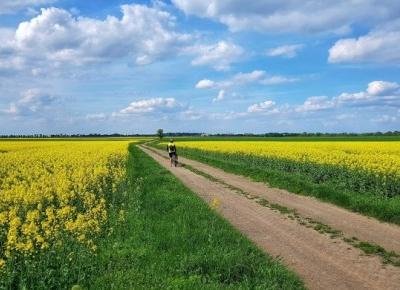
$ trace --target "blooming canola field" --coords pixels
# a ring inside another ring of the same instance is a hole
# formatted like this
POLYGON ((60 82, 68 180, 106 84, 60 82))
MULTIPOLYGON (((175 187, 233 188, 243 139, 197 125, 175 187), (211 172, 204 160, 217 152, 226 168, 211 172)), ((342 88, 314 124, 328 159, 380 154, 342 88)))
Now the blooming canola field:
MULTIPOLYGON (((296 170, 320 177, 323 173, 326 180, 340 178, 341 180, 348 179, 346 182, 352 183, 354 187, 358 186, 357 191, 367 190, 379 192, 389 196, 398 195, 400 183, 400 142, 375 142, 347 141, 341 142, 337 141, 331 142, 308 142, 254 141, 189 141, 178 143, 178 147, 194 149, 198 149, 210 152, 214 152, 264 158, 269 159, 274 162, 276 169, 280 163, 285 170, 285 164, 291 163, 290 169, 296 164, 296 170)), ((290 167, 286 165, 286 170, 290 167)))
POLYGON ((18 261, 33 260, 43 252, 65 251, 72 244, 76 244, 94 252, 97 246, 95 241, 108 222, 109 210, 112 206, 111 201, 119 189, 125 178, 128 141, 5 141, 0 143, 0 270, 7 267, 17 269, 18 261))

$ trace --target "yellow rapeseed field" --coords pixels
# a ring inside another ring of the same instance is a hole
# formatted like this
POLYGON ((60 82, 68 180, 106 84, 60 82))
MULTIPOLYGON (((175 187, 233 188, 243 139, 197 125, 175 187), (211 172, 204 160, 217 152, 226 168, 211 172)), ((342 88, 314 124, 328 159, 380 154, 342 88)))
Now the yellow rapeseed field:
POLYGON ((125 176, 128 141, 5 141, 0 143, 0 268, 15 256, 30 256, 50 248, 58 247, 62 248, 65 237, 72 239, 92 250, 96 249, 94 238, 102 229, 108 218, 108 211, 107 196, 114 193, 125 176))
POLYGON ((187 142, 178 142, 178 147, 201 149, 202 150, 226 153, 236 153, 249 154, 259 156, 276 158, 309 163, 334 165, 347 168, 353 170, 361 170, 385 178, 389 177, 394 178, 400 178, 400 142, 362 142, 358 141, 334 142, 290 142, 268 141, 242 141, 238 142, 232 141, 191 141, 187 142))

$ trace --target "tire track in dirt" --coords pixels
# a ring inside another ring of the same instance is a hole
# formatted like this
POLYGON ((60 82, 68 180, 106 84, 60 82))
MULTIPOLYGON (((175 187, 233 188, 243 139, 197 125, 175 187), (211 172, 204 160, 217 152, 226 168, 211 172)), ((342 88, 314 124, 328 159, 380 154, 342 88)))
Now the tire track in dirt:
POLYGON ((389 265, 383 265, 379 257, 363 255, 361 250, 353 248, 340 239, 331 239, 328 235, 323 235, 310 228, 299 225, 297 221, 291 219, 269 208, 261 206, 218 182, 214 182, 183 167, 171 168, 168 160, 141 146, 142 150, 171 172, 193 191, 208 203, 217 198, 220 202, 218 212, 240 231, 253 241, 262 249, 272 256, 279 256, 287 266, 296 272, 305 282, 307 287, 311 289, 399 289, 400 281, 400 268, 389 265))
MULTIPOLYGON (((322 202, 312 197, 303 196, 291 193, 285 190, 269 187, 264 183, 253 181, 246 177, 228 173, 220 169, 189 159, 180 157, 180 162, 189 165, 194 168, 214 177, 226 183, 249 193, 268 200, 269 202, 278 204, 297 211, 302 217, 308 217, 341 231, 347 236, 352 237, 356 237, 360 240, 377 244, 389 251, 394 251, 400 253, 400 226, 382 222, 344 209, 329 203, 322 202)), ((157 149, 151 148, 151 150, 156 150, 158 154, 165 156, 167 154, 157 149)))

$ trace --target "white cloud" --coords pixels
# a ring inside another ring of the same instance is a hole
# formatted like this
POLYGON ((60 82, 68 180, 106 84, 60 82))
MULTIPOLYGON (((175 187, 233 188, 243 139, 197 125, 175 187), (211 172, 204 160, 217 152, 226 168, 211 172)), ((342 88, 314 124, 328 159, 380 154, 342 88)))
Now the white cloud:
POLYGON ((225 96, 225 90, 220 90, 218 93, 217 98, 216 96, 213 100, 213 102, 218 102, 224 100, 225 96))
POLYGON ((195 56, 191 64, 197 66, 204 65, 210 66, 216 70, 221 71, 228 70, 233 63, 240 62, 244 57, 245 53, 243 48, 233 43, 225 41, 219 41, 218 43, 210 45, 197 45, 189 47, 185 49, 185 53, 190 54, 195 56))
POLYGON ((19 25, 12 38, 0 45, 0 68, 17 66, 22 68, 27 67, 43 67, 47 65, 57 67, 63 64, 70 65, 78 65, 101 62, 106 62, 120 58, 127 58, 139 65, 147 64, 160 59, 164 59, 181 50, 190 38, 188 34, 181 34, 173 31, 176 18, 167 12, 154 8, 141 5, 121 5, 122 17, 107 16, 105 20, 83 17, 76 17, 70 12, 62 9, 54 8, 42 9, 41 14, 19 25))
POLYGON ((208 79, 202 79, 204 80, 200 80, 196 85, 195 88, 200 89, 206 89, 213 88, 215 84, 215 82, 208 79))
POLYGON ((369 95, 376 96, 385 95, 396 94, 400 94, 400 85, 394 82, 378 81, 374 81, 368 84, 367 92, 369 95))
POLYGON ((243 84, 255 82, 260 80, 266 76, 266 72, 261 70, 255 70, 249 73, 243 73, 241 72, 235 75, 230 82, 234 83, 235 84, 243 84))
POLYGON ((9 108, 2 112, 14 116, 20 116, 39 115, 50 109, 52 104, 56 101, 56 97, 48 94, 44 93, 37 89, 30 89, 22 93, 21 98, 16 102, 10 103, 9 108))
POLYGON ((389 106, 396 107, 400 106, 400 91, 394 92, 390 94, 376 95, 371 94, 366 91, 365 92, 349 93, 343 93, 333 99, 336 105, 340 105, 363 106, 389 106))
POLYGON ((189 109, 181 113, 181 117, 183 120, 187 120, 194 121, 199 120, 203 118, 204 118, 204 114, 202 112, 198 112, 192 109, 189 109))
POLYGON ((255 83, 255 84, 266 85, 274 85, 286 83, 294 82, 298 80, 297 78, 292 78, 276 75, 271 75, 262 70, 255 70, 246 74, 241 72, 228 79, 216 82, 207 79, 199 81, 195 87, 199 89, 220 88, 227 88, 255 83))
POLYGON ((264 85, 273 85, 292 82, 299 80, 295 78, 290 78, 282 76, 276 75, 271 75, 266 72, 262 70, 255 70, 249 73, 240 73, 236 74, 233 78, 225 81, 220 82, 221 87, 228 87, 238 85, 243 85, 251 83, 258 83, 264 85))
POLYGON ((400 85, 394 82, 378 81, 373 81, 368 84, 366 91, 351 93, 346 92, 332 98, 328 98, 327 96, 322 96, 310 97, 301 105, 295 108, 295 112, 302 112, 319 111, 336 108, 347 106, 350 107, 380 107, 384 106, 389 107, 400 107, 400 85))
POLYGON ((53 3, 57 1, 58 0, 1 0, 0 5, 0 15, 3 14, 12 14, 17 12, 25 8, 32 8, 30 7, 46 4, 53 3))
POLYGON ((279 32, 326 32, 345 33, 350 31, 350 27, 355 23, 370 24, 379 23, 398 18, 400 14, 400 5, 399 1, 385 0, 380 1, 376 0, 356 1, 341 0, 337 1, 314 0, 301 2, 296 0, 280 1, 269 0, 259 1, 248 1, 245 3, 241 0, 172 0, 174 5, 189 15, 195 15, 201 17, 206 17, 220 22, 228 26, 230 30, 234 31, 247 30, 253 30, 276 33, 279 32))
POLYGON ((242 112, 228 111, 230 112, 214 113, 210 114, 207 116, 209 120, 233 120, 241 118, 244 118, 249 115, 248 114, 247 112, 242 112))
POLYGON ((267 50, 267 53, 265 53, 269 56, 276 57, 281 57, 292 58, 298 55, 296 54, 305 46, 301 44, 295 44, 293 45, 287 45, 281 46, 267 50))
POLYGON ((319 111, 329 109, 335 107, 335 103, 326 96, 314 96, 306 99, 306 101, 295 109, 296 112, 300 112, 319 111))
POLYGON ((250 113, 258 113, 262 112, 267 113, 277 113, 278 111, 276 107, 275 108, 276 103, 274 101, 270 100, 266 100, 266 101, 249 106, 247 111, 250 113))
POLYGON ((288 83, 295 82, 299 80, 298 78, 293 78, 281 76, 267 76, 267 77, 261 80, 260 83, 264 85, 275 85, 288 83))
POLYGON ((339 39, 329 50, 329 54, 328 61, 331 63, 356 63, 360 62, 367 63, 377 63, 400 64, 400 51, 397 46, 400 42, 400 21, 396 23, 391 23, 370 32, 366 35, 356 38, 339 39))
MULTIPOLYGON (((249 105, 245 111, 207 112, 195 112, 191 110, 186 119, 199 119, 211 121, 215 120, 230 121, 239 120, 241 122, 254 125, 260 122, 272 122, 280 127, 295 126, 296 130, 310 130, 312 131, 325 129, 320 125, 341 131, 366 130, 361 128, 373 128, 368 130, 372 131, 378 128, 386 128, 381 130, 394 130, 400 119, 400 85, 394 82, 380 81, 374 81, 369 83, 365 91, 353 93, 343 93, 335 97, 319 96, 308 97, 301 105, 291 104, 278 104, 271 99, 249 105), (383 124, 377 127, 376 124, 383 124)), ((242 80, 251 81, 263 79, 263 74, 259 73, 244 76, 239 74, 238 79, 242 80)), ((220 90, 219 94, 226 100, 226 91, 220 90)), ((243 123, 235 123, 239 125, 243 123)))
MULTIPOLYGON (((380 81, 374 81, 369 83, 364 91, 353 93, 343 93, 335 97, 319 96, 309 97, 301 104, 278 104, 271 99, 247 105, 247 109, 237 111, 231 110, 217 112, 180 105, 174 98, 162 98, 146 99, 133 102, 127 107, 111 115, 111 117, 121 117, 132 116, 136 119, 142 117, 149 121, 172 120, 178 121, 182 120, 193 121, 191 124, 207 130, 204 126, 214 126, 216 120, 224 122, 220 130, 237 126, 241 128, 253 128, 249 130, 253 132, 256 125, 261 130, 265 130, 265 124, 273 124, 282 130, 289 130, 287 126, 298 131, 309 131, 324 130, 324 127, 341 131, 367 130, 395 130, 400 118, 400 85, 394 82, 380 81)), ((258 72, 250 74, 237 74, 237 79, 245 82, 263 79, 265 74, 258 72)), ((227 99, 229 95, 224 89, 220 89, 214 101, 227 99)), ((87 116, 87 119, 103 119, 104 115, 87 116)))
POLYGON ((125 115, 136 114, 150 113, 159 112, 173 112, 178 110, 182 108, 183 106, 177 102, 174 98, 152 98, 150 99, 145 99, 137 101, 130 103, 129 106, 121 110, 117 114, 125 115))

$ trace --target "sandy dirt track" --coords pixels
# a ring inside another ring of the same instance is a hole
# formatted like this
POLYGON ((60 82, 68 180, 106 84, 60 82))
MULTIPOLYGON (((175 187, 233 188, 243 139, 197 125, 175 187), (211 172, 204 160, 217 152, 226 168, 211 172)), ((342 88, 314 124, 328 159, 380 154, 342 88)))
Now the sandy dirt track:
MULTIPOLYGON (((159 155, 141 146, 144 151, 171 172, 189 188, 196 193, 208 203, 216 197, 221 203, 218 209, 219 213, 235 227, 269 254, 273 256, 279 256, 287 266, 296 272, 305 282, 307 287, 311 289, 400 289, 400 268, 389 265, 383 265, 379 257, 363 255, 362 251, 354 248, 340 239, 332 239, 327 235, 321 234, 313 229, 302 226, 297 222, 278 212, 260 205, 218 182, 212 181, 183 167, 171 168, 168 161, 159 155)), ((348 234, 364 240, 373 241, 389 249, 399 250, 400 231, 399 227, 379 222, 365 217, 316 200, 311 198, 299 196, 280 190, 270 188, 264 184, 255 182, 243 177, 226 173, 221 170, 180 157, 180 161, 247 192, 263 197, 270 201, 295 209, 302 215, 308 216, 327 224, 348 234)))
MULTIPOLYGON (((295 210, 304 217, 309 217, 319 221, 341 231, 348 236, 355 236, 361 240, 375 243, 390 251, 400 252, 400 226, 381 222, 375 219, 364 216, 347 210, 328 203, 324 203, 312 197, 308 197, 290 193, 289 191, 269 187, 265 184, 260 182, 255 182, 245 177, 225 172, 223 170, 189 159, 180 157, 180 162, 189 165, 229 184, 250 193, 266 199, 272 203, 276 203, 295 210)), ((167 156, 167 153, 156 150, 160 155, 167 156)))

